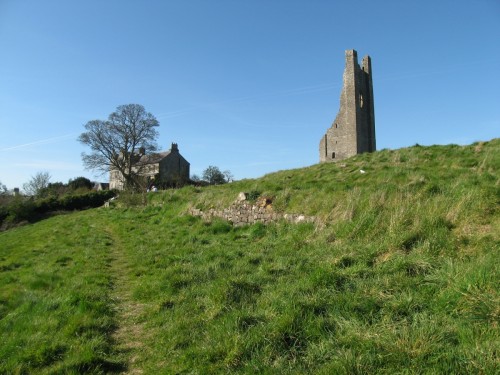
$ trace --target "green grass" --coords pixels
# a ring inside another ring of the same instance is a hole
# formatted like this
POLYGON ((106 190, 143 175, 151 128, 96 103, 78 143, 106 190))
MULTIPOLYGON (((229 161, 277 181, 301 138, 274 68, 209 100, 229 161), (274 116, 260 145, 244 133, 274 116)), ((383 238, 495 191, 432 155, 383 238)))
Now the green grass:
POLYGON ((39 223, 2 233, 0 239, 1 254, 0 259, 0 342, 0 373, 58 372, 79 373, 100 368, 104 371, 121 368, 120 361, 115 361, 109 335, 115 326, 112 304, 107 295, 113 281, 107 272, 109 260, 107 248, 112 244, 104 233, 94 230, 95 224, 82 218, 86 213, 56 217, 39 223))
POLYGON ((452 146, 414 147, 357 156, 342 163, 316 165, 308 168, 274 173, 257 180, 245 180, 218 187, 180 189, 148 195, 149 206, 91 210, 53 218, 0 234, 0 373, 108 373, 139 369, 147 373, 340 373, 417 373, 492 374, 498 372, 500 299, 498 294, 499 272, 500 139, 464 147, 452 146), (203 209, 229 206, 241 190, 274 197, 273 207, 281 212, 312 214, 320 219, 319 225, 281 222, 267 226, 256 224, 238 228, 218 219, 210 224, 184 214, 191 205, 203 209))

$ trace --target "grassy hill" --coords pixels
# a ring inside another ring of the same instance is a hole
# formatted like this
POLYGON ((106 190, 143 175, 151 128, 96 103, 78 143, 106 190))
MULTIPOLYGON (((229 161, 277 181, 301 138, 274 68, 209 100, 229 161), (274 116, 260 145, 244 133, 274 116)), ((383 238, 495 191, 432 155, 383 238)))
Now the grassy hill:
POLYGON ((245 180, 218 187, 182 189, 148 194, 148 207, 117 206, 72 213, 0 233, 0 373, 256 373, 322 373, 327 374, 386 373, 416 373, 491 374, 499 372, 499 301, 500 189, 500 139, 463 147, 453 146, 414 147, 357 156, 340 163, 274 173, 255 180, 245 180), (266 226, 258 224, 235 228, 220 219, 209 223, 185 214, 189 208, 228 207, 240 191, 272 196, 275 211, 317 216, 319 224, 291 224, 283 221, 266 226))

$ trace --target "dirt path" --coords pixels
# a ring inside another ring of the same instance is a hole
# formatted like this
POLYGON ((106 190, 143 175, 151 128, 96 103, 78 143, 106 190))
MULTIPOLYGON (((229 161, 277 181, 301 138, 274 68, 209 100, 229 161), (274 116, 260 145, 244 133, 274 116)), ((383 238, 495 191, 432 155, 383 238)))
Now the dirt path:
POLYGON ((111 238, 113 242, 110 252, 110 270, 113 281, 112 298, 115 303, 118 327, 112 335, 112 340, 118 352, 124 355, 128 363, 124 374, 142 374, 141 363, 142 354, 144 353, 144 347, 145 331, 143 325, 140 321, 140 317, 146 305, 133 301, 130 278, 130 266, 124 251, 125 251, 118 236, 114 234, 112 228, 107 228, 106 231, 111 238))

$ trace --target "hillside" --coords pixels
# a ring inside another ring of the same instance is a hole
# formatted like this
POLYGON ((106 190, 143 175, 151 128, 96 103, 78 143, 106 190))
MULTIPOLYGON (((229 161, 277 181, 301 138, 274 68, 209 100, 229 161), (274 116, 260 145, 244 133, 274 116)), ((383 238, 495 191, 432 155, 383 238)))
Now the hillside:
POLYGON ((417 373, 492 374, 498 371, 500 301, 498 292, 500 255, 500 139, 468 146, 420 146, 361 155, 342 162, 274 173, 255 180, 244 180, 221 186, 202 188, 193 187, 148 194, 148 207, 124 205, 95 209, 63 215, 0 233, 0 373, 296 373, 352 374, 357 373, 417 373), (186 214, 191 206, 203 210, 228 207, 240 192, 272 197, 275 212, 298 213, 317 217, 317 223, 292 224, 284 221, 265 226, 259 223, 235 228, 221 219, 208 223, 186 214))

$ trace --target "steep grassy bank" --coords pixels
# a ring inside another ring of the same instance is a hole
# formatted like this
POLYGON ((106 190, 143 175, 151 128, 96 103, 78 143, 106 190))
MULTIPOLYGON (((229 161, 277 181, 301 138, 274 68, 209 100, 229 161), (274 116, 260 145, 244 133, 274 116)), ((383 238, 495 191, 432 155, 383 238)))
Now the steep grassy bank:
POLYGON ((256 180, 248 180, 213 188, 190 188, 149 195, 149 207, 100 209, 60 217, 0 234, 0 318, 0 359, 3 372, 43 371, 112 372, 127 368, 151 373, 210 372, 255 373, 493 373, 498 370, 499 271, 499 192, 500 140, 465 147, 451 146, 418 147, 359 156, 340 164, 323 164, 304 169, 278 172, 256 180), (273 208, 286 212, 298 212, 319 217, 323 225, 281 223, 234 228, 223 220, 210 223, 183 214, 190 205, 203 209, 230 205, 239 191, 256 192, 274 197, 273 208), (137 305, 134 314, 124 321, 118 312, 124 303, 137 305), (117 298, 117 282, 130 291, 129 300, 117 298), (140 345, 128 346, 116 340, 140 341, 140 345), (139 325, 141 331, 127 330, 126 326, 139 325), (119 330, 137 338, 112 334, 119 330))

